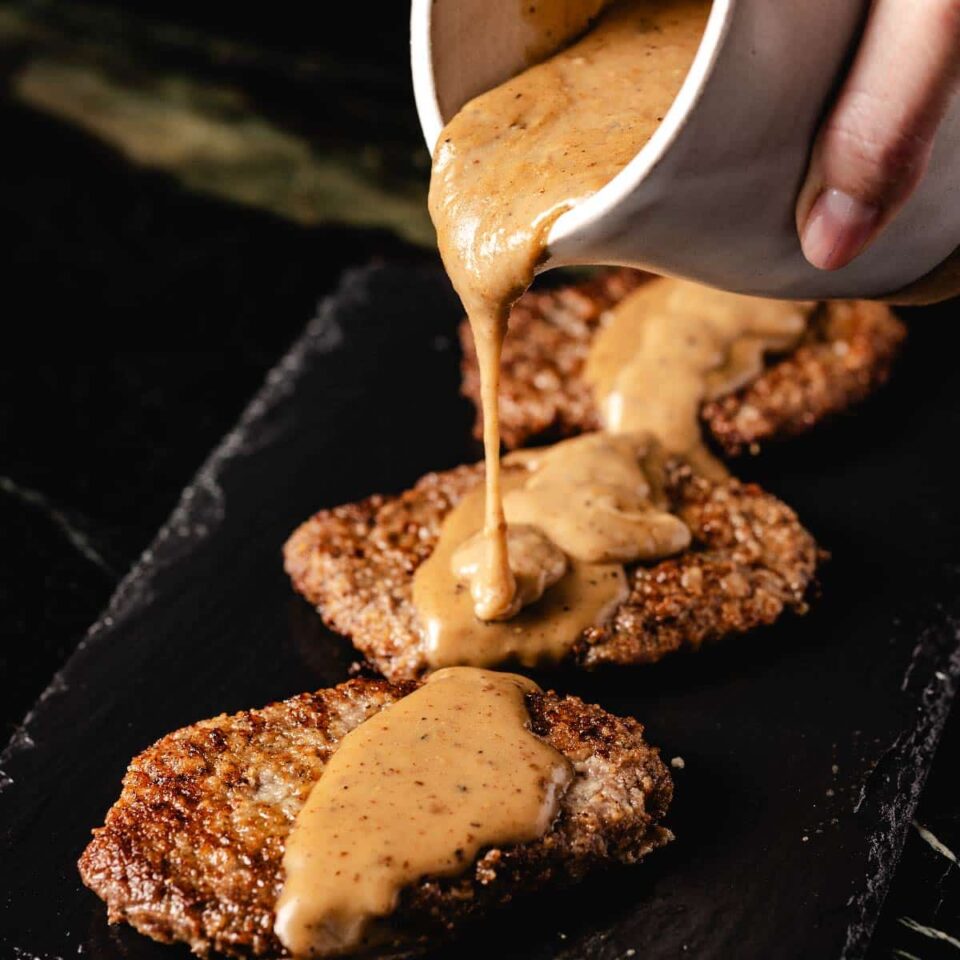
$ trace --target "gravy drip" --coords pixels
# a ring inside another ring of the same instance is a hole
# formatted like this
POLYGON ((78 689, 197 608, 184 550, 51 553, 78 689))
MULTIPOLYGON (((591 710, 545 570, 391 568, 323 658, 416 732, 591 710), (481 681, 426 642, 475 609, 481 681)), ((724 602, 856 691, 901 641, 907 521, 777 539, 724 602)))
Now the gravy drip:
POLYGON ((531 282, 551 225, 562 212, 597 191, 630 161, 655 130, 677 94, 698 47, 710 8, 709 0, 638 0, 614 5, 587 34, 571 46, 466 104, 441 133, 434 156, 429 202, 443 261, 470 319, 479 362, 486 466, 486 500, 483 529, 484 546, 472 599, 477 618, 487 621, 509 616, 516 607, 517 583, 510 565, 505 516, 501 499, 498 406, 500 355, 510 304, 531 282))
POLYGON ((369 942, 371 923, 394 910, 401 889, 424 877, 460 874, 472 863, 480 849, 527 842, 545 834, 556 815, 560 796, 573 775, 569 761, 530 731, 525 696, 540 689, 527 678, 464 667, 437 671, 420 688, 362 723, 342 740, 295 820, 283 859, 285 879, 277 907, 276 933, 294 957, 330 956, 354 950, 369 942))
POLYGON ((498 403, 500 355, 510 304, 532 281, 550 226, 562 212, 599 189, 630 161, 653 132, 680 88, 700 40, 710 5, 709 0, 645 0, 616 5, 579 42, 466 105, 442 132, 434 159, 429 203, 445 265, 470 319, 480 367, 486 465, 485 487, 468 493, 447 517, 433 555, 416 570, 414 597, 430 665, 467 664, 437 671, 416 691, 361 724, 343 739, 293 824, 283 859, 285 880, 277 905, 275 933, 295 958, 333 955, 361 949, 377 937, 376 922, 394 911, 401 890, 425 876, 455 875, 467 869, 482 848, 527 842, 547 832, 572 773, 569 761, 530 732, 525 696, 540 689, 524 678, 475 668, 514 659, 525 665, 560 659, 582 631, 606 619, 628 593, 623 563, 683 550, 690 538, 685 525, 665 511, 656 470, 661 448, 640 436, 588 436, 510 460, 501 479, 498 403))
POLYGON ((599 433, 584 435, 544 449, 513 453, 505 460, 504 499, 511 567, 524 587, 520 592, 524 606, 507 619, 485 622, 477 620, 472 597, 477 572, 476 553, 482 546, 484 491, 480 486, 467 493, 444 520, 436 547, 414 574, 413 601, 420 621, 427 660, 433 668, 461 663, 485 667, 513 661, 528 667, 561 661, 584 631, 606 621, 629 594, 623 563, 655 559, 682 551, 690 542, 689 528, 669 512, 663 494, 663 454, 660 445, 646 436, 615 436, 599 433))
POLYGON ((656 279, 644 285, 612 309, 608 322, 595 337, 584 370, 584 377, 592 387, 605 429, 614 433, 648 431, 657 437, 669 452, 683 454, 711 474, 724 469, 709 454, 702 442, 699 419, 701 403, 736 391, 762 372, 765 354, 792 349, 804 333, 815 304, 761 299, 723 292, 682 280, 656 279))

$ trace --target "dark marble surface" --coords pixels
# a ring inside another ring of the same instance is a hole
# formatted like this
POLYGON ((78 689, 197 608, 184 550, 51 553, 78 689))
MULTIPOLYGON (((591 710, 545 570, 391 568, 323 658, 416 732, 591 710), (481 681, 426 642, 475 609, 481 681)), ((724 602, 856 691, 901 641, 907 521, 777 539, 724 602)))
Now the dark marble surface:
MULTIPOLYGON (((378 257, 419 259, 425 255, 386 230, 298 222, 184 188, 175 171, 155 172, 131 164, 110 147, 8 95, 0 103, 0 122, 4 135, 4 177, 0 187, 0 236, 3 242, 7 340, 0 356, 0 678, 3 736, 15 734, 18 722, 107 600, 116 582, 147 544, 203 458, 233 421, 269 367, 299 331, 319 297, 331 288, 343 267, 378 257)), ((957 944, 905 925, 903 919, 960 939, 960 883, 957 866, 914 830, 910 837, 872 947, 870 957, 956 957, 957 944)), ((954 785, 960 727, 956 717, 949 723, 916 819, 949 849, 960 850, 960 822, 954 785)), ((266 100, 276 101, 277 74, 265 69, 256 78, 266 100)), ((397 67, 403 35, 384 40, 383 63, 397 67)), ((239 24, 239 38, 250 38, 256 28, 239 24)), ((12 76, 16 60, 4 57, 5 74, 12 76)), ((408 130, 393 139, 408 142, 408 130)))
POLYGON ((0 190, 0 220, 7 257, 4 282, 19 334, 0 354, 0 529, 4 530, 0 555, 0 669, 5 689, 2 719, 9 733, 169 512, 183 485, 232 421, 345 266, 376 257, 417 256, 390 234, 336 227, 301 228, 283 220, 188 194, 164 175, 135 170, 83 135, 7 102, 0 113, 2 129, 16 149, 6 151, 6 186, 0 190))

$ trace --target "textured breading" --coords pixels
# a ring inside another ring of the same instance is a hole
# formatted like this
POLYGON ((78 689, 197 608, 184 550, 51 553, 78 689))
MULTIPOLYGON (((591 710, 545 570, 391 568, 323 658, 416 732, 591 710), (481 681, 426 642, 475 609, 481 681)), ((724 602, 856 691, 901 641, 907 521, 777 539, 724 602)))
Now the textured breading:
MULTIPOLYGON (((788 608, 802 613, 818 560, 818 547, 790 508, 755 485, 731 479, 714 482, 695 474, 677 458, 667 461, 666 491, 671 508, 689 527, 694 541, 685 553, 650 565, 628 566, 629 595, 608 623, 585 631, 569 652, 569 665, 590 668, 606 663, 627 665, 653 662, 684 646, 692 647, 773 622, 788 608)), ((316 514, 293 533, 285 547, 285 567, 296 589, 317 607, 327 626, 349 637, 379 671, 394 680, 418 677, 428 668, 412 598, 413 573, 434 549, 443 519, 464 494, 482 480, 482 463, 426 476, 413 489, 398 496, 377 496, 316 514)), ((505 472, 526 469, 516 464, 504 464, 505 472)))
MULTIPOLYGON (((328 690, 305 694, 259 709, 202 721, 166 736, 131 761, 122 792, 78 863, 84 883, 106 901, 111 922, 124 921, 159 941, 185 941, 199 954, 214 950, 239 956, 287 956, 273 932, 274 907, 283 883, 282 856, 292 822, 343 736, 385 706, 416 688, 414 684, 393 685, 381 680, 357 679, 328 690)), ((576 698, 537 693, 526 696, 532 731, 570 759, 575 773, 550 830, 538 840, 503 849, 489 849, 461 876, 423 880, 403 893, 390 923, 391 948, 425 945, 521 894, 568 883, 609 862, 633 863, 673 836, 659 824, 672 798, 672 780, 656 749, 644 742, 642 725, 632 718, 619 718, 576 698)))
MULTIPOLYGON (((886 381, 905 335, 905 328, 886 305, 869 301, 841 301, 820 305, 801 344, 786 355, 771 358, 764 372, 749 385, 719 400, 705 404, 700 414, 708 433, 727 455, 736 455, 763 442, 803 432, 830 415, 858 403, 886 381)), ((503 350, 500 398, 502 440, 508 448, 561 439, 600 426, 590 387, 580 376, 592 341, 606 311, 649 278, 641 272, 622 269, 603 271, 579 284, 526 292, 514 305, 503 350)), ((470 326, 464 320, 459 331, 463 348, 462 391, 478 408, 475 435, 482 436, 479 409, 479 378, 470 326)))

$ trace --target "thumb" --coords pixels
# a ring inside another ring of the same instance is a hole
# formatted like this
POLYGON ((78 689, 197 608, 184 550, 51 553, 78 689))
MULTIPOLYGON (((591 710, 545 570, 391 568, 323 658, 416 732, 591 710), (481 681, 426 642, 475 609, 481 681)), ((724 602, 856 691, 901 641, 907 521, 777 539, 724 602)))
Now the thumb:
POLYGON ((813 266, 830 271, 844 266, 862 252, 890 222, 921 180, 926 169, 937 130, 960 80, 960 0, 874 0, 860 46, 841 90, 815 141, 806 181, 799 195, 796 211, 797 226, 804 254, 813 266))

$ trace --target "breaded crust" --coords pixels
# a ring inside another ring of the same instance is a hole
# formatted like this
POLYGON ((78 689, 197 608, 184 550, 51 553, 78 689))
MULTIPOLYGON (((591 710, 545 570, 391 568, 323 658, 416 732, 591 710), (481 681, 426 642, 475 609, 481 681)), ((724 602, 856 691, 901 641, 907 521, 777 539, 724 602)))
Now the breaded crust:
MULTIPOLYGON (((825 418, 861 401, 886 381, 907 331, 886 305, 869 301, 841 301, 821 304, 802 343, 788 355, 772 358, 762 375, 742 389, 715 402, 706 403, 701 412, 705 427, 721 450, 731 457, 767 441, 804 432, 825 418)), ((528 291, 514 304, 503 352, 501 379, 501 430, 504 443, 510 449, 530 443, 551 442, 600 427, 590 388, 580 377, 594 334, 602 323, 603 313, 649 278, 640 272, 622 269, 603 271, 585 282, 549 290, 528 291)), ((459 330, 463 349, 461 392, 477 406, 476 436, 482 435, 479 407, 479 377, 470 326, 464 320, 459 330)))
MULTIPOLYGON (((813 580, 818 559, 817 545, 789 507, 756 486, 731 479, 715 482, 694 474, 681 459, 668 460, 666 490, 671 509, 688 524, 694 541, 685 553, 649 566, 635 565, 627 568, 630 595, 607 624, 585 631, 569 653, 568 664, 589 669, 607 663, 624 665, 651 663, 684 646, 693 647, 774 622, 785 610, 804 611, 806 594, 813 580)), ((466 492, 482 480, 483 465, 479 464, 425 476, 413 489, 398 496, 378 496, 318 513, 296 530, 285 545, 285 567, 296 589, 315 606, 328 626, 349 637, 379 671, 394 680, 420 677, 428 668, 412 598, 414 570, 432 553, 444 518, 466 492)), ((505 472, 525 468, 505 464, 505 472)))
MULTIPOLYGON (((121 794, 78 862, 84 883, 106 901, 111 923, 124 921, 157 940, 187 942, 198 955, 213 950, 238 956, 288 956, 273 933, 274 907, 283 883, 282 859, 286 837, 309 792, 344 735, 384 707, 415 689, 415 684, 392 685, 381 680, 357 679, 328 690, 305 694, 259 709, 202 721, 166 736, 131 761, 121 794)), ((425 879, 404 893, 391 920, 389 949, 426 945, 518 895, 571 882, 609 862, 633 863, 673 837, 660 823, 672 798, 672 780, 656 749, 644 742, 642 725, 632 718, 619 718, 575 698, 550 693, 527 695, 533 731, 570 759, 576 773, 550 830, 539 840, 505 849, 489 849, 460 877, 425 879)))

